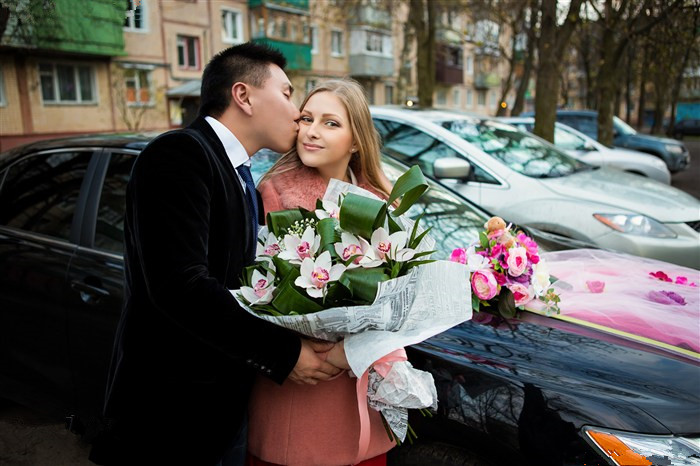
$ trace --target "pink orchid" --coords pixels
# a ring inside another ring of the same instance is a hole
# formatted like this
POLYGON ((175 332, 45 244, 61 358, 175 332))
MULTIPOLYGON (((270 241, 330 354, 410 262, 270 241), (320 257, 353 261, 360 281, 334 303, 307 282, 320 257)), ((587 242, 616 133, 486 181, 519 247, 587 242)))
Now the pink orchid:
POLYGON ((471 280, 472 288, 477 297, 482 300, 488 300, 493 298, 498 292, 499 285, 490 269, 483 269, 473 272, 471 280))
POLYGON ((593 280, 595 281, 586 281, 586 285, 590 292, 598 294, 603 292, 605 287, 605 282, 601 281, 597 281, 593 280))

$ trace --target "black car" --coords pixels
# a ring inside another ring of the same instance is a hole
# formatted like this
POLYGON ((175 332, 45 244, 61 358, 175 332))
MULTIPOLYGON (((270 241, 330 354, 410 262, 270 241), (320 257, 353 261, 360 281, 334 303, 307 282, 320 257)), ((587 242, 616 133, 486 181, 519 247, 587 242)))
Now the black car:
POLYGON ((700 136, 700 119, 685 119, 678 122, 674 125, 673 132, 673 137, 677 139, 683 139, 684 136, 700 136))
MULTIPOLYGON (((680 464, 697 464, 700 459, 700 366, 698 360, 647 347, 614 336, 581 331, 576 324, 553 324, 549 317, 534 316, 508 321, 469 321, 409 349, 411 363, 432 373, 439 393, 439 410, 433 418, 414 417, 411 421, 419 435, 419 443, 393 449, 390 459, 393 464, 440 465, 574 465, 617 464, 593 441, 591 432, 626 440, 649 455, 654 451, 686 457, 680 464)), ((73 427, 91 437, 99 417, 114 333, 121 309, 123 278, 122 250, 125 189, 134 160, 149 141, 147 136, 113 135, 64 139, 37 143, 0 154, 0 396, 72 421, 73 427)), ((412 217, 422 216, 438 246, 437 258, 446 258, 453 248, 468 245, 482 229, 488 214, 449 190, 431 183, 431 189, 407 213, 412 217)), ((252 166, 258 177, 273 163, 274 154, 255 155, 252 166)), ((385 157, 383 170, 394 180, 409 167, 385 157)), ((532 232, 542 248, 560 248, 558 238, 532 232)))
MULTIPOLYGON (((660 158, 665 162, 670 172, 675 173, 686 169, 690 162, 690 155, 688 149, 681 143, 673 139, 639 133, 621 119, 613 116, 613 145, 651 154, 660 158)), ((598 141, 598 112, 588 110, 557 110, 556 115, 556 120, 574 128, 592 138, 598 141)), ((521 116, 534 116, 533 112, 527 112, 521 116)))

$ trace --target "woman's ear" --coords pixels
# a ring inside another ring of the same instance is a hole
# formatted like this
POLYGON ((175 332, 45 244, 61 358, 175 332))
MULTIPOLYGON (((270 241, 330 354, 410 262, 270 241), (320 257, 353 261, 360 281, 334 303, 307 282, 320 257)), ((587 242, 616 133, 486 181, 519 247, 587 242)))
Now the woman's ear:
POLYGON ((252 105, 250 101, 251 94, 249 86, 246 84, 241 82, 237 82, 231 87, 232 99, 232 104, 230 105, 235 105, 242 111, 247 115, 252 116, 252 105))

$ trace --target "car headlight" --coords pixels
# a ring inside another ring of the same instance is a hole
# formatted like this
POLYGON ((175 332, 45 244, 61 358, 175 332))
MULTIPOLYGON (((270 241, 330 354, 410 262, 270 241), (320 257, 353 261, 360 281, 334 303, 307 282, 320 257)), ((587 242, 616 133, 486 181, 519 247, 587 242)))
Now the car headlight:
POLYGON ((594 447, 597 451, 611 460, 616 465, 660 465, 665 464, 674 465, 697 465, 700 458, 700 439, 668 436, 649 435, 615 431, 589 427, 584 427, 586 441, 594 447))
POLYGON ((634 235, 645 236, 660 238, 674 238, 678 236, 674 231, 661 223, 647 216, 636 214, 607 214, 597 213, 593 215, 598 221, 615 230, 620 232, 634 235))
POLYGON ((684 152, 682 146, 673 144, 667 144, 669 145, 665 145, 665 149, 670 153, 676 154, 680 154, 684 152))

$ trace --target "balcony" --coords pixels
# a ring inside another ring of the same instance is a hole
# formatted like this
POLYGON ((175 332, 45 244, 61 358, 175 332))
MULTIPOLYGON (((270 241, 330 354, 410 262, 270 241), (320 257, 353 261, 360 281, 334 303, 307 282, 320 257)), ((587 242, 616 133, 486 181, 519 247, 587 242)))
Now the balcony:
POLYGON ((110 0, 94 0, 87 2, 80 0, 54 0, 55 11, 45 10, 42 2, 26 2, 22 5, 11 9, 4 35, 0 40, 0 45, 20 48, 94 55, 105 56, 114 56, 125 55, 123 35, 122 31, 125 17, 124 2, 117 2, 110 0), (22 23, 24 27, 18 27, 18 23, 22 23))
POLYGON ((381 29, 391 29, 392 20, 390 12, 368 5, 363 5, 356 8, 352 17, 348 19, 349 25, 358 25, 369 26, 381 29))
POLYGON ((463 52, 462 47, 444 44, 438 44, 436 54, 436 82, 444 84, 463 84, 463 52))
POLYGON ((353 26, 350 32, 350 50, 349 59, 350 75, 357 77, 388 77, 394 75, 393 40, 390 31, 378 30, 363 26, 353 26))
POLYGON ((309 13, 308 0, 249 0, 249 15, 251 23, 251 39, 256 42, 265 44, 280 50, 287 60, 287 70, 296 71, 311 69, 311 47, 308 23, 309 13))
POLYGON ((482 89, 484 90, 500 86, 500 79, 497 74, 493 73, 476 73, 474 80, 474 87, 477 89, 482 89))

